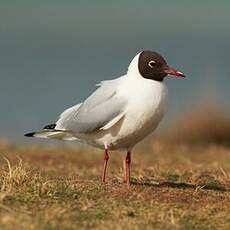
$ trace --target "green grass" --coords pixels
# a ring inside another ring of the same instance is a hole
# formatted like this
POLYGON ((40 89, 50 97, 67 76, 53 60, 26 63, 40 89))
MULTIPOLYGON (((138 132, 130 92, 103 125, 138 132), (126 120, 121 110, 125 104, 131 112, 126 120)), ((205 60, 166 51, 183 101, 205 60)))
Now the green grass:
POLYGON ((230 148, 222 146, 198 146, 180 145, 174 146, 170 144, 166 145, 157 142, 148 149, 138 150, 133 154, 132 169, 132 183, 130 191, 123 182, 122 161, 122 154, 118 152, 112 152, 109 164, 108 175, 108 180, 106 184, 101 184, 100 179, 102 164, 102 152, 92 149, 77 149, 34 146, 26 147, 27 146, 0 145, 0 223, 1 229, 187 229, 230 229, 230 148))

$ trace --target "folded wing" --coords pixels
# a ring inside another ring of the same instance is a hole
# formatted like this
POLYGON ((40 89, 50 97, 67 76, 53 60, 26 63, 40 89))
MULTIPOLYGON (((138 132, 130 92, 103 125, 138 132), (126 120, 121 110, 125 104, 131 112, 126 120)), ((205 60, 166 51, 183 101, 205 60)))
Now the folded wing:
POLYGON ((101 82, 99 85, 100 87, 87 99, 82 103, 72 107, 68 109, 62 113, 59 119, 56 123, 55 130, 62 130, 71 131, 75 133, 81 133, 85 134, 93 132, 97 130, 104 129, 102 130, 108 129, 117 123, 125 114, 124 110, 126 103, 126 99, 119 96, 118 91, 119 86, 123 78, 119 78, 114 80, 101 82))

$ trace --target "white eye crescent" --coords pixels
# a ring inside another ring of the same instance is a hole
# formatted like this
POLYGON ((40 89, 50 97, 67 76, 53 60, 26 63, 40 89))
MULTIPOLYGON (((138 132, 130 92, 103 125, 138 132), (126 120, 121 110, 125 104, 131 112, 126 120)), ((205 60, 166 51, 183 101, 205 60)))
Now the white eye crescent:
POLYGON ((156 61, 152 60, 150 61, 149 61, 148 65, 151 69, 152 68, 156 65, 156 61))

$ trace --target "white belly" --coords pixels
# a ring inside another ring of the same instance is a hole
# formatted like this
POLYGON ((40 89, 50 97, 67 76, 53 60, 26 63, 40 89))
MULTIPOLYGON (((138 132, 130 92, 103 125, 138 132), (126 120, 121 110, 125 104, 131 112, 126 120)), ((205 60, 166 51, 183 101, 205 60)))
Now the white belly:
POLYGON ((153 131, 155 130, 162 118, 164 114, 166 108, 167 100, 167 87, 161 82, 157 82, 150 80, 144 80, 132 85, 124 86, 124 93, 129 93, 128 103, 125 111, 125 115, 123 119, 122 119, 108 130, 101 130, 84 138, 87 143, 95 146, 100 148, 104 148, 105 144, 110 150, 121 149, 130 149, 137 143, 143 139, 153 131))

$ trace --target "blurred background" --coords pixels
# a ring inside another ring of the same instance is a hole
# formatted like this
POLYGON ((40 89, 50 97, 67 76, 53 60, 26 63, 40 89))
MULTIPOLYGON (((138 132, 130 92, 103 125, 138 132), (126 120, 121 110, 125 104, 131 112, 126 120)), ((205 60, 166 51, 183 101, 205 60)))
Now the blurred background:
MULTIPOLYGON (((46 0, 34 1, 30 0, 8 1, 0 0, 0 96, 1 114, 0 137, 8 139, 14 142, 29 142, 23 137, 24 133, 42 128, 46 124, 52 123, 62 111, 86 98, 95 88, 95 84, 102 80, 115 78, 125 73, 130 62, 135 55, 142 50, 147 49, 153 50, 161 53, 170 65, 181 70, 188 76, 185 80, 167 78, 170 99, 169 108, 166 118, 160 129, 181 130, 184 126, 188 137, 192 128, 195 136, 199 132, 196 125, 203 128, 210 136, 209 127, 214 127, 212 133, 216 134, 216 128, 223 130, 220 136, 226 141, 229 136, 225 129, 229 126, 228 114, 230 93, 229 87, 230 81, 229 55, 230 47, 230 13, 230 1, 223 1, 139 1, 135 0, 119 1, 84 1, 60 0, 52 1, 46 0), (183 124, 179 122, 182 118, 183 124)), ((175 132, 172 134, 168 131, 169 136, 176 136, 175 132)))

